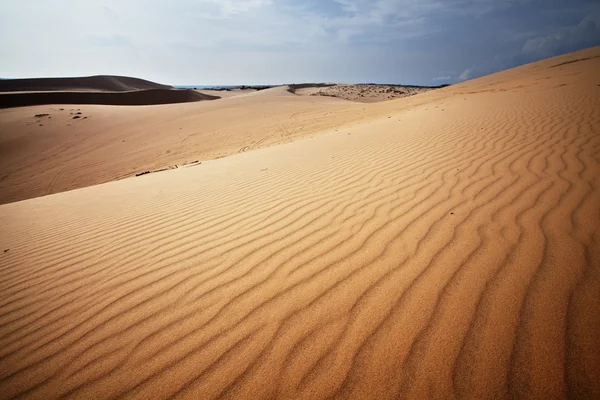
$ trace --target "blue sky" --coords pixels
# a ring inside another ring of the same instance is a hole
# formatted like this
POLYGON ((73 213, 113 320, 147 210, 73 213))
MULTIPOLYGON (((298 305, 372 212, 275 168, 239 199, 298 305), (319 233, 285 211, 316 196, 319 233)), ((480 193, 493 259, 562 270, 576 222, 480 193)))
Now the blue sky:
POLYGON ((274 84, 298 82, 365 82, 419 84, 426 85, 458 82, 529 62, 600 44, 600 0, 172 0, 168 1, 150 0, 17 0, 0 2, 0 77, 77 76, 100 74, 128 75, 175 85, 194 84, 274 84))

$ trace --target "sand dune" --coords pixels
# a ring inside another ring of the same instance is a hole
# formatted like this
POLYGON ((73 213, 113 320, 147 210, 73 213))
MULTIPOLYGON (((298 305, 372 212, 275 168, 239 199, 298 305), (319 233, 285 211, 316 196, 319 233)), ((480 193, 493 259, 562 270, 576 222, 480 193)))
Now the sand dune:
POLYGON ((223 100, 148 107, 130 107, 54 105, 0 110, 0 204, 88 186, 135 175, 141 172, 157 170, 185 164, 195 161, 204 161, 311 136, 327 129, 336 129, 363 119, 367 113, 361 106, 330 98, 313 98, 294 96, 282 87, 242 95, 223 100))
POLYGON ((0 108, 34 106, 45 104, 98 104, 118 106, 140 106, 162 104, 185 103, 206 100, 216 100, 218 97, 196 92, 193 90, 178 90, 151 89, 147 90, 138 90, 131 92, 107 93, 109 92, 42 92, 20 93, 0 93, 0 108))
POLYGON ((442 88, 440 87, 428 87, 374 84, 322 84, 320 85, 291 85, 290 88, 293 93, 300 95, 337 97, 346 100, 364 103, 369 103, 385 101, 407 97, 442 88))
POLYGON ((114 76, 108 76, 103 76, 80 77, 68 78, 46 78, 16 79, 0 80, 0 92, 14 92, 23 91, 27 92, 32 91, 36 92, 41 91, 74 91, 78 90, 89 91, 105 91, 116 92, 140 90, 162 89, 165 90, 174 88, 172 87, 141 79, 128 77, 114 76))
POLYGON ((0 108, 20 107, 51 104, 61 104, 82 105, 86 104, 109 105, 156 105, 214 100, 220 97, 189 90, 177 90, 170 86, 163 85, 135 78, 112 76, 94 76, 79 78, 48 78, 0 80, 0 108))
POLYGON ((270 94, 167 107, 175 118, 212 111, 218 102, 232 115, 246 109, 260 125, 259 106, 299 108, 315 116, 305 99, 334 112, 319 117, 341 125, 352 111, 364 110, 359 120, 342 128, 322 126, 315 137, 204 162, 197 166, 141 176, 0 206, 0 271, 0 398, 297 398, 314 399, 327 398, 600 398, 600 147, 600 48, 593 48, 410 98, 352 108, 345 102, 321 103, 329 99, 270 94))
POLYGON ((150 89, 148 90, 140 90, 129 92, 41 92, 0 94, 0 108, 18 107, 51 104, 67 104, 82 105, 86 104, 109 105, 151 105, 193 102, 218 99, 218 97, 200 93, 192 90, 174 90, 150 89))

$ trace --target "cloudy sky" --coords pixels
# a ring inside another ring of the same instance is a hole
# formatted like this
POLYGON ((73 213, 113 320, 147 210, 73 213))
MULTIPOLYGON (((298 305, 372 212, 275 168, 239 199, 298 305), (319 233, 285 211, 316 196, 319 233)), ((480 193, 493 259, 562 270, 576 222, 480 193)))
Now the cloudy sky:
POLYGON ((355 83, 364 82, 416 84, 427 85, 462 81, 532 61, 600 44, 600 0, 84 0, 0 0, 0 77, 79 76, 105 74, 133 76, 175 85, 196 84, 270 84, 324 81, 355 83))

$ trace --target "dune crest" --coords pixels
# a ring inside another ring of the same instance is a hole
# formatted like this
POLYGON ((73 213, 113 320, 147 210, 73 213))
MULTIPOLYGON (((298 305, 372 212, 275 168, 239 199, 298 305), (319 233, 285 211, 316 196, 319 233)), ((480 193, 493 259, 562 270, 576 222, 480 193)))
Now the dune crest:
POLYGON ((593 48, 425 94, 367 107, 360 121, 340 129, 325 127, 320 136, 204 162, 198 165, 1 205, 0 270, 0 398, 300 398, 409 398, 600 398, 600 236, 600 48, 593 48))

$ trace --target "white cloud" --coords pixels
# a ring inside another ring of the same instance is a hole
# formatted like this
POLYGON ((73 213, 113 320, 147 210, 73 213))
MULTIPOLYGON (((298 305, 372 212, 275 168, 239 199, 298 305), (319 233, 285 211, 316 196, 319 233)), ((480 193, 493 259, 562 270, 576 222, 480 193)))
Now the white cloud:
POLYGON ((436 81, 448 81, 452 79, 452 77, 450 76, 441 76, 434 78, 431 80, 436 81))
POLYGON ((197 15, 207 18, 230 18, 239 14, 243 14, 268 6, 272 5, 274 0, 198 0, 189 6, 201 11, 197 15))
POLYGON ((204 0, 208 2, 219 5, 225 14, 237 14, 247 12, 253 9, 264 7, 273 4, 273 0, 204 0))
POLYGON ((474 68, 467 68, 463 73, 458 76, 458 79, 462 81, 470 79, 472 77, 473 69, 474 68))

